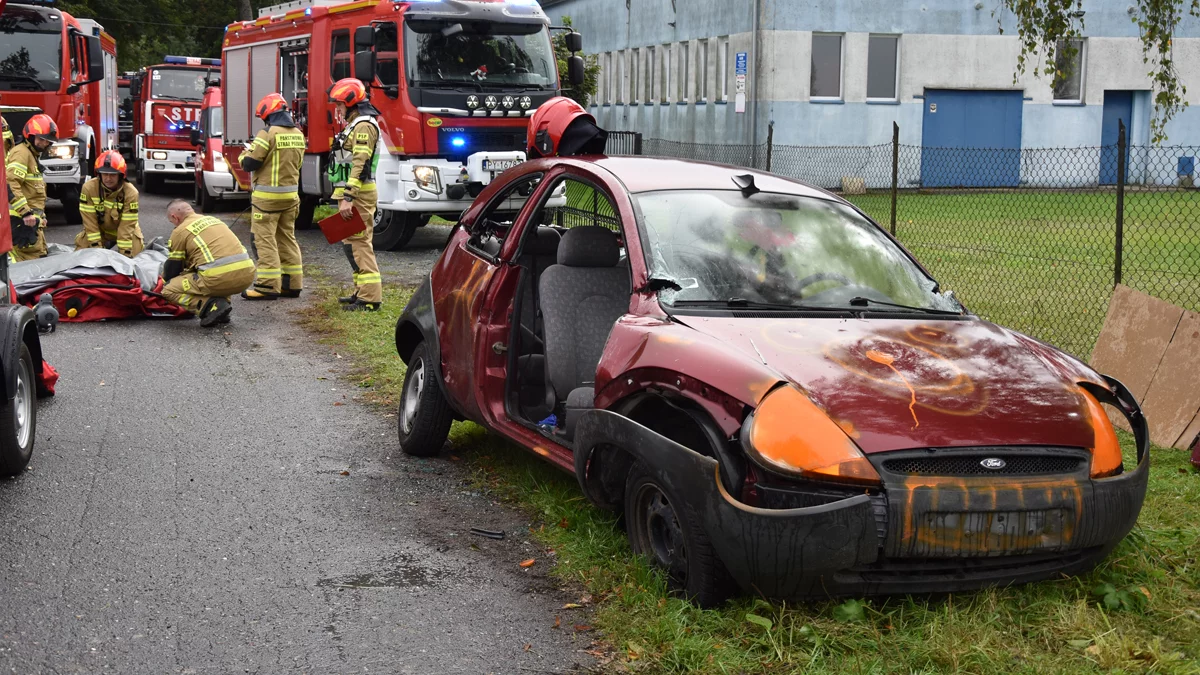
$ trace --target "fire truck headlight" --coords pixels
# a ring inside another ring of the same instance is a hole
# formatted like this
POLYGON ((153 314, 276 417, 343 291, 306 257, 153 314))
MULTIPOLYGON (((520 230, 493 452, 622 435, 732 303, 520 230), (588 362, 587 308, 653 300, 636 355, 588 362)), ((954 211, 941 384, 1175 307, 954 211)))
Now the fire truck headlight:
POLYGON ((151 153, 151 158, 154 160, 166 160, 168 156, 168 153, 164 151, 155 151, 151 153))
POLYGON ((440 194, 441 190, 439 170, 435 167, 429 166, 418 166, 413 169, 414 178, 419 188, 434 194, 440 194))
POLYGON ((48 150, 49 155, 54 159, 65 160, 71 159, 75 157, 76 147, 74 143, 54 143, 48 150))

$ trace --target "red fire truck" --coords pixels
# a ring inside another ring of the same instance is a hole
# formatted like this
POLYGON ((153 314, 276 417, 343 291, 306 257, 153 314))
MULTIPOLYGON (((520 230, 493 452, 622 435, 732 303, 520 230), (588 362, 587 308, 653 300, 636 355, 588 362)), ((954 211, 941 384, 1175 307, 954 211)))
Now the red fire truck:
MULTIPOLYGON (((527 121, 539 105, 560 93, 559 73, 550 37, 550 21, 535 0, 362 0, 338 3, 331 0, 300 0, 261 9, 259 19, 228 25, 223 47, 224 153, 243 189, 249 189, 249 178, 236 164, 241 152, 262 125, 252 116, 255 103, 268 92, 281 92, 309 141, 301 174, 302 209, 299 226, 308 224, 316 204, 332 195, 328 156, 341 124, 326 96, 333 81, 353 75, 371 86, 371 102, 379 111, 380 138, 376 176, 379 194, 374 246, 391 251, 403 247, 416 229, 434 215, 455 218, 495 175, 525 159, 527 121)), ((571 81, 582 81, 583 60, 573 54, 569 64, 571 81)), ((581 50, 581 36, 572 32, 566 40, 571 51, 581 50)))
POLYGON ((118 149, 128 162, 133 160, 133 100, 130 93, 132 77, 136 74, 131 72, 124 72, 118 78, 118 149))
POLYGON ((223 202, 235 199, 248 199, 249 194, 240 188, 224 158, 222 145, 223 131, 222 93, 218 82, 210 82, 202 102, 199 127, 191 132, 191 142, 196 147, 195 174, 195 202, 202 213, 210 213, 220 209, 223 202))
POLYGON ((117 143, 116 43, 95 21, 75 18, 56 8, 27 4, 6 5, 0 20, 0 92, 8 109, 1 111, 18 137, 29 116, 41 111, 53 117, 58 127, 59 140, 41 161, 49 197, 62 200, 68 224, 80 224, 78 203, 81 186, 90 176, 96 155, 117 143))
POLYGON ((133 153, 139 187, 153 191, 167 178, 193 179, 195 150, 190 141, 190 131, 198 127, 200 107, 208 77, 219 71, 221 59, 167 56, 163 64, 142 68, 131 79, 131 97, 133 101, 133 153))

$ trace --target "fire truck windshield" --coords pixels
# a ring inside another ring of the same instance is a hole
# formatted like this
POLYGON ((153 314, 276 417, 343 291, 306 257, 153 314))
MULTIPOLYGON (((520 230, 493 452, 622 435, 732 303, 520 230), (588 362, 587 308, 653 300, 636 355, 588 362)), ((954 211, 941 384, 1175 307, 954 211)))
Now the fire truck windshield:
POLYGON ((547 29, 539 24, 517 24, 485 21, 461 22, 450 20, 411 19, 405 22, 405 58, 408 80, 412 86, 468 85, 473 86, 554 88, 557 82, 555 59, 547 29))
MULTIPOLYGON (((61 80, 62 40, 62 24, 56 15, 47 15, 34 11, 14 11, 11 7, 0 19, 0 89, 14 91, 57 91, 61 80)), ((20 7, 16 10, 35 10, 20 7)))
POLYGON ((205 89, 206 72, 188 69, 173 69, 159 68, 151 71, 150 93, 153 100, 191 100, 198 101, 202 100, 205 89))

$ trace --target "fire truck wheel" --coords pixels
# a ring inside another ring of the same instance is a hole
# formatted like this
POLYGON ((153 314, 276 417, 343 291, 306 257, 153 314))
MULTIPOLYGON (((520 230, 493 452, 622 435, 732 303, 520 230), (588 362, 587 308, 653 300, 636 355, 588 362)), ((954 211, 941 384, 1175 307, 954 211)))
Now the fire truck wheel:
POLYGON ((195 197, 194 202, 202 213, 211 213, 215 212, 219 209, 220 201, 218 198, 211 196, 203 182, 203 177, 201 177, 195 186, 195 197))
POLYGON ((402 249, 411 239, 416 229, 427 222, 430 216, 426 214, 384 210, 380 209, 376 211, 373 235, 373 245, 376 250, 395 251, 402 249))
POLYGON ((63 205, 66 224, 71 225, 78 225, 82 224, 82 219, 79 208, 79 203, 81 195, 81 190, 79 185, 62 185, 59 197, 63 205))
POLYGON ((32 358, 27 344, 19 343, 15 393, 12 399, 0 401, 0 476, 15 476, 25 469, 31 458, 36 430, 36 418, 37 406, 35 393, 36 381, 34 375, 32 358))
POLYGON ((315 210, 319 203, 317 199, 302 197, 297 217, 295 223, 295 230, 308 230, 314 227, 315 210))

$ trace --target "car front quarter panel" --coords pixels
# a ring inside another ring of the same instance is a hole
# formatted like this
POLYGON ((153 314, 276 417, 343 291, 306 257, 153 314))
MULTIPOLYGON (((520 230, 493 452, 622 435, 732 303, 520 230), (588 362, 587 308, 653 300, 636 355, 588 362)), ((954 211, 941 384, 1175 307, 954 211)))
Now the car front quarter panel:
MULTIPOLYGON (((395 332, 395 343, 399 357, 407 365, 411 356, 419 343, 426 341, 433 347, 430 353, 441 355, 440 344, 430 278, 427 276, 413 293, 397 321, 395 332)), ((442 376, 442 364, 440 358, 428 365, 434 370, 432 374, 446 400, 457 415, 460 408, 449 394, 442 376)))

